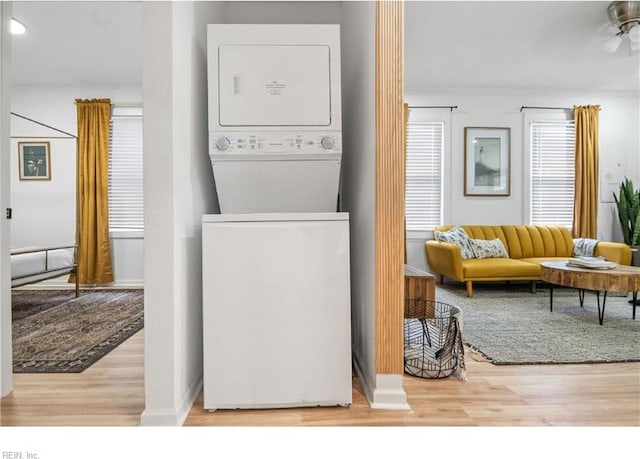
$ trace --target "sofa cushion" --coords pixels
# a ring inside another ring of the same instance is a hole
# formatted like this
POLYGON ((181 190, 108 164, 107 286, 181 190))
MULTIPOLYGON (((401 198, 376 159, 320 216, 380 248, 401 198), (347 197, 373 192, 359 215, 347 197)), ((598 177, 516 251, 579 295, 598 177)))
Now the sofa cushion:
POLYGON ((572 257, 573 251, 573 239, 568 229, 564 227, 556 226, 536 226, 514 225, 506 225, 502 227, 507 240, 507 247, 511 258, 517 259, 539 257, 564 257, 568 258, 572 257))
POLYGON ((491 258, 477 259, 462 260, 463 275, 465 279, 479 280, 484 279, 490 280, 495 279, 526 278, 535 278, 540 276, 541 267, 537 264, 506 258, 491 258))
POLYGON ((523 258, 519 260, 521 261, 539 265, 544 262, 563 262, 567 261, 571 258, 569 257, 536 257, 532 258, 523 258))
POLYGON ((438 231, 434 231, 434 236, 436 240, 444 242, 454 243, 460 248, 461 256, 463 260, 474 258, 474 254, 468 235, 462 227, 458 226, 444 232, 438 231))
MULTIPOLYGON (((573 254, 573 239, 570 232, 567 228, 560 226, 500 225, 461 225, 467 234, 469 238, 491 240, 499 238, 505 247, 510 258, 515 259, 534 257, 563 257, 570 258, 573 254)), ((445 231, 451 228, 450 226, 435 227, 435 231, 445 231)))
POLYGON ((477 239, 469 239, 475 258, 508 258, 508 254, 502 242, 499 238, 491 240, 477 239))
POLYGON ((601 256, 608 260, 624 265, 631 265, 632 256, 631 247, 625 244, 621 243, 605 241, 599 241, 594 252, 594 256, 601 256))

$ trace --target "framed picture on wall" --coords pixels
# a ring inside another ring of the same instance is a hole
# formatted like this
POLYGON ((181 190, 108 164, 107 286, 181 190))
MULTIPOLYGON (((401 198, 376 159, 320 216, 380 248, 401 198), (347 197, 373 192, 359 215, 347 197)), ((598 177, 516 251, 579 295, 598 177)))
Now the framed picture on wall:
POLYGON ((51 180, 50 147, 50 142, 19 142, 18 146, 19 180, 51 180))
POLYGON ((486 127, 464 127, 464 133, 465 137, 464 146, 464 196, 510 196, 510 128, 486 127))

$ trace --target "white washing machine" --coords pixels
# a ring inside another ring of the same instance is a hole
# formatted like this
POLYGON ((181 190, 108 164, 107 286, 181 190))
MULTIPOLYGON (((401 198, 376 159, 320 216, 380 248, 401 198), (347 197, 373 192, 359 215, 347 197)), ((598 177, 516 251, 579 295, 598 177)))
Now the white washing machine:
POLYGON ((304 213, 284 214, 263 214, 203 215, 203 274, 205 286, 203 291, 204 361, 204 409, 211 410, 229 408, 264 408, 349 405, 352 399, 348 216, 343 213, 304 213))

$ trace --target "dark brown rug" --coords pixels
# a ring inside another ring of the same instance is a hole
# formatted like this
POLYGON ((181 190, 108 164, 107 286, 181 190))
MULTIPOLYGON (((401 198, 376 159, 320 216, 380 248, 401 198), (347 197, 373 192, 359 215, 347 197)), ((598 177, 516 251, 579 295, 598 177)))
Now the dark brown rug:
POLYGON ((82 290, 78 299, 73 290, 12 290, 13 373, 79 373, 88 368, 138 331, 143 328, 144 321, 143 314, 144 289, 128 289, 82 290))

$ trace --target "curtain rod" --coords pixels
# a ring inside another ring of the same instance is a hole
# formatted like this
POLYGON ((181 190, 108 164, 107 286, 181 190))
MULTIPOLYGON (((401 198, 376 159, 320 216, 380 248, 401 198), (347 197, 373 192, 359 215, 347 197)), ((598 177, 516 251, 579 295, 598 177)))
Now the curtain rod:
MULTIPOLYGON (((111 101, 109 106, 130 107, 142 107, 144 103, 140 102, 115 102, 111 101)), ((79 99, 74 101, 74 104, 78 105, 76 104, 79 99)), ((101 99, 87 99, 90 100, 103 100, 101 99)))
POLYGON ((71 140, 72 138, 68 136, 21 136, 17 135, 19 136, 10 136, 11 139, 62 139, 71 140))
POLYGON ((26 120, 47 128, 61 133, 66 135, 67 136, 77 139, 77 136, 51 126, 46 124, 27 117, 13 112, 9 112, 13 115, 26 120))
POLYGON ((447 108, 453 111, 453 110, 458 108, 458 106, 414 106, 409 105, 409 108, 421 109, 438 108, 447 108))
POLYGON ((525 109, 536 109, 555 110, 572 110, 571 108, 559 107, 545 107, 527 106, 521 106, 520 111, 521 112, 525 109))

